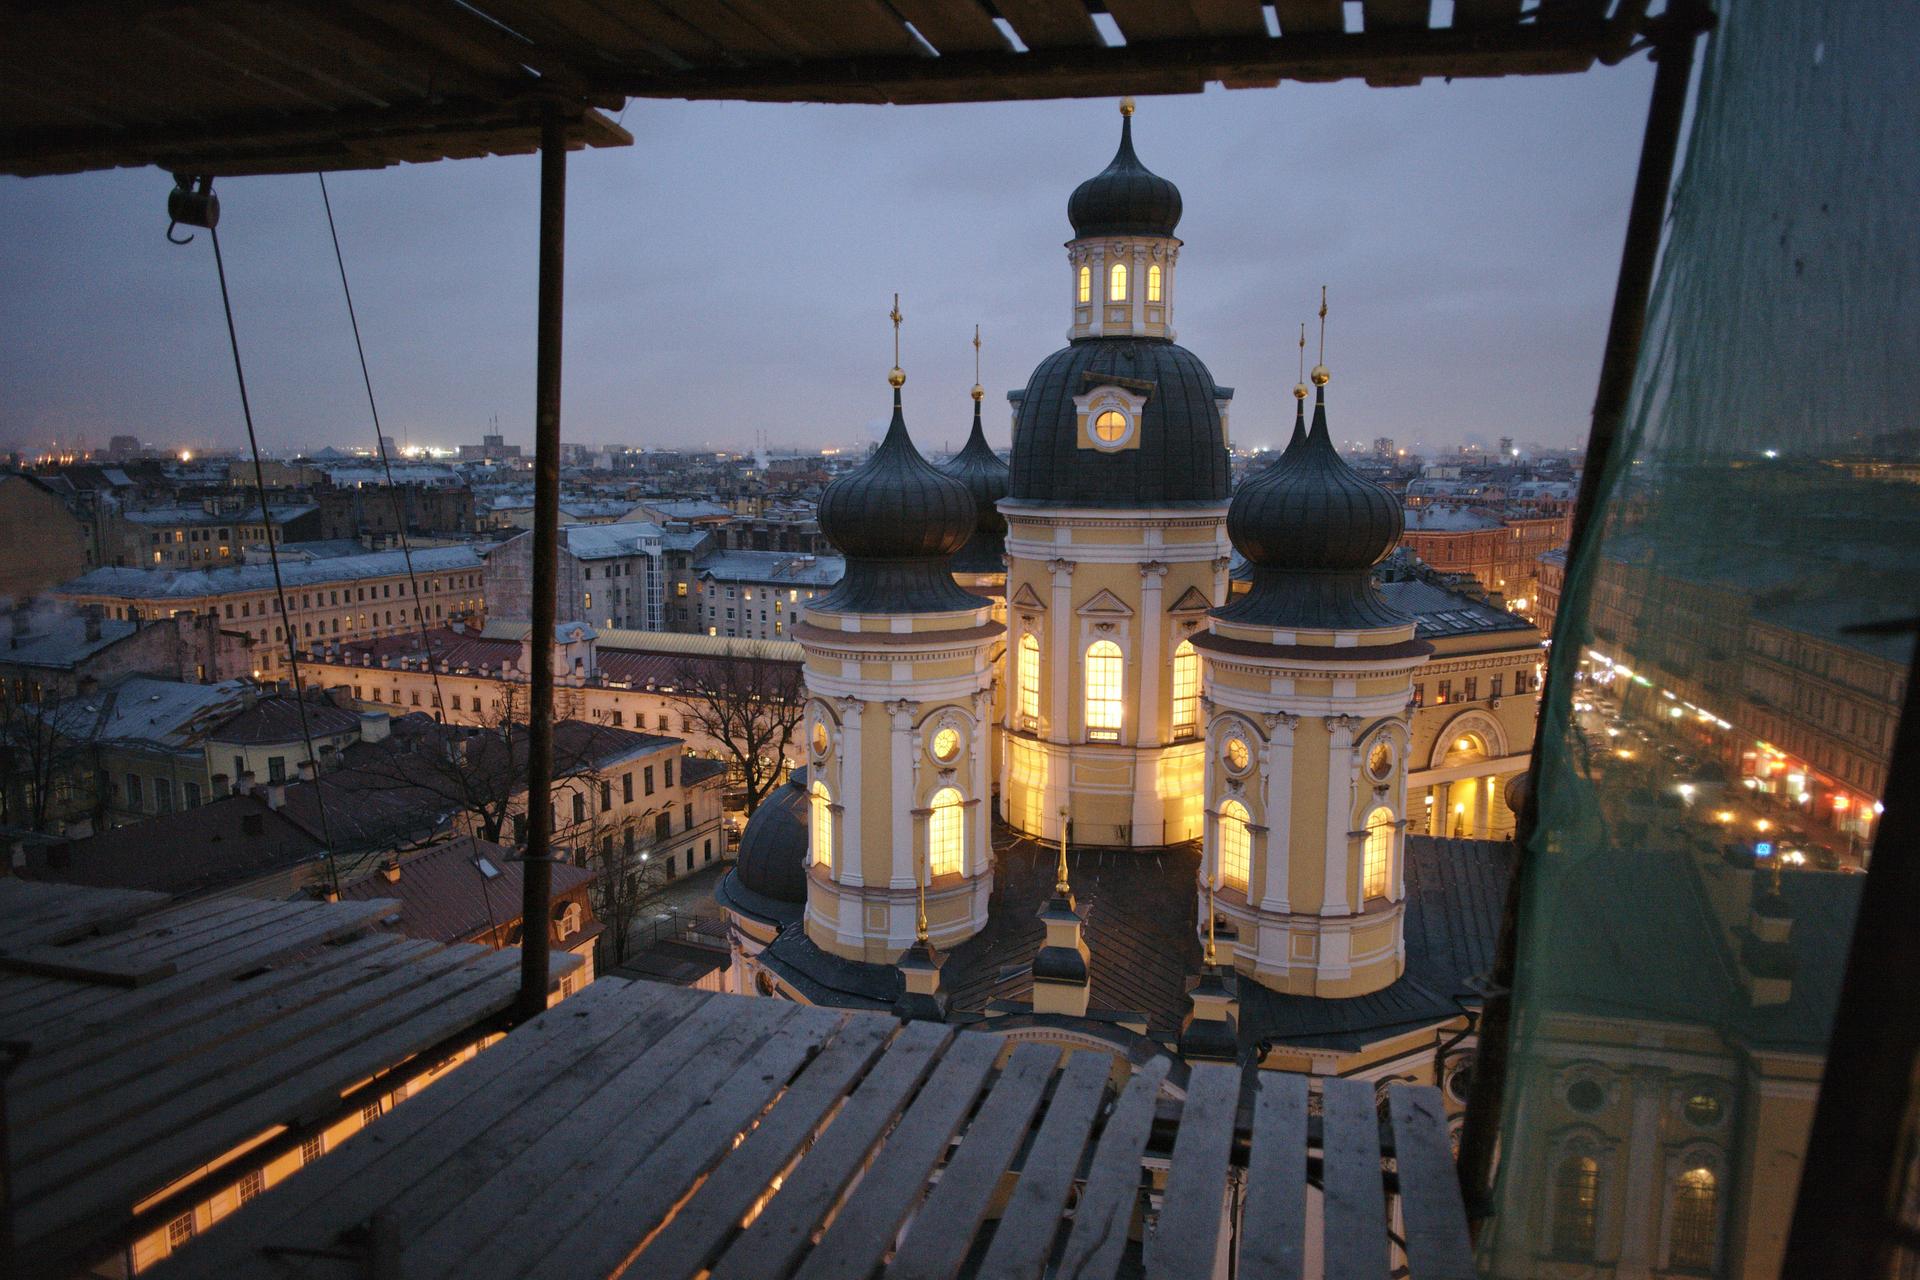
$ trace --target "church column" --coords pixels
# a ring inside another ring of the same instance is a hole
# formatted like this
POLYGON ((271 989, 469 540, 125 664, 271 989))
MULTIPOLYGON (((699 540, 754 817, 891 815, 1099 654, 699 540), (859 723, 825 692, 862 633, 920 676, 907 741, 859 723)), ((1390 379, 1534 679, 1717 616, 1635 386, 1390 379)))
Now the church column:
POLYGON ((1138 660, 1140 665, 1139 706, 1137 717, 1136 743, 1141 746, 1160 746, 1164 741, 1159 715, 1163 636, 1162 592, 1168 566, 1160 561, 1149 561, 1139 566, 1142 582, 1138 660))
POLYGON ((1337 715, 1323 718, 1329 737, 1327 752, 1328 771, 1325 857, 1325 879, 1321 915, 1344 914, 1348 912, 1349 833, 1352 826, 1351 807, 1352 773, 1349 763, 1354 731, 1362 722, 1355 716, 1337 715))
POLYGON ((1265 716, 1269 737, 1264 766, 1266 789, 1264 809, 1268 831, 1261 910, 1282 913, 1290 911, 1290 855, 1291 807, 1294 765, 1294 732, 1300 717, 1291 713, 1277 712, 1265 716))
POLYGON ((1075 565, 1072 560, 1057 559, 1046 562, 1052 576, 1049 628, 1052 657, 1046 682, 1049 706, 1050 732, 1046 735, 1053 741, 1065 743, 1073 740, 1073 729, 1070 722, 1068 693, 1071 680, 1071 650, 1073 623, 1071 580, 1075 565))
POLYGON ((864 883, 864 875, 857 854, 861 846, 861 806, 858 802, 858 780, 861 776, 861 731, 865 702, 855 697, 847 696, 835 700, 841 719, 840 768, 833 799, 843 806, 839 819, 842 856, 836 860, 837 879, 845 887, 861 887, 864 883))
POLYGON ((1216 607, 1221 607, 1230 602, 1231 584, 1229 580, 1231 561, 1230 557, 1223 556, 1214 558, 1211 565, 1213 572, 1213 599, 1216 603, 1216 607))
MULTIPOLYGON (((890 853, 889 887, 897 889, 915 888, 914 856, 915 842, 915 799, 913 795, 914 760, 912 719, 915 703, 904 699, 884 704, 891 717, 890 750, 892 793, 892 847, 890 853)), ((857 795, 852 798, 857 804, 861 798, 857 795)))

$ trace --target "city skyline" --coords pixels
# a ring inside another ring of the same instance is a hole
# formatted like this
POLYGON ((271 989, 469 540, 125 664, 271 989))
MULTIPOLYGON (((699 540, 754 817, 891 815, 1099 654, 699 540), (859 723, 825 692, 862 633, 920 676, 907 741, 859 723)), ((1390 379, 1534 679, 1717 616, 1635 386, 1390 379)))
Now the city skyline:
MULTIPOLYGON (((957 448, 966 435, 974 322, 984 325, 988 440, 1004 449, 1011 425, 1004 396, 1063 335, 1066 307, 1064 188, 1100 169, 1114 145, 1111 100, 932 108, 929 112, 638 102, 625 114, 635 148, 575 154, 570 183, 566 436, 572 442, 658 448, 862 447, 883 427, 890 293, 902 292, 909 419, 929 452, 957 448)), ((1380 95, 1335 85, 1141 100, 1141 157, 1188 189, 1178 330, 1237 391, 1232 440, 1245 449, 1280 443, 1290 421, 1298 329, 1330 283, 1336 436, 1362 441, 1385 435, 1428 454, 1505 435, 1554 448, 1583 439, 1635 154, 1644 66, 1573 79, 1438 85, 1380 95), (1525 182, 1553 148, 1566 182, 1525 182)), ((165 176, 149 170, 6 183, 0 190, 5 324, 20 338, 0 360, 12 396, 0 415, 0 439, 26 451, 125 434, 196 450, 244 443, 207 247, 163 243, 165 176)), ((450 446, 496 428, 512 443, 531 436, 533 160, 515 158, 334 176, 331 191, 387 434, 404 444, 450 446)), ((373 443, 316 181, 303 176, 222 183, 224 247, 262 447, 272 453, 373 443)))

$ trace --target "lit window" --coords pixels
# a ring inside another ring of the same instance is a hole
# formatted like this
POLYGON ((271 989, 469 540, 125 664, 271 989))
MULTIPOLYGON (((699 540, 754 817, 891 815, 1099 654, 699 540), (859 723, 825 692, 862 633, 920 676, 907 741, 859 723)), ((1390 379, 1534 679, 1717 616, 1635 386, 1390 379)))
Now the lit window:
POLYGON ((1713 1173, 1705 1168, 1696 1168, 1681 1174, 1674 1201, 1669 1253, 1669 1266, 1676 1269, 1710 1270, 1714 1264, 1717 1205, 1717 1184, 1713 1173))
POLYGON ((1560 1165, 1555 1176, 1552 1230, 1552 1246, 1555 1254, 1576 1258, 1590 1258, 1594 1248, 1597 1218, 1598 1164, 1593 1158, 1573 1155, 1560 1165))
POLYGON ((1018 678, 1020 714, 1028 724, 1037 723, 1039 704, 1039 673, 1040 647, 1036 635, 1027 632, 1020 640, 1018 678))
POLYGON ((1388 895, 1392 852, 1394 841, 1394 817, 1390 809, 1383 807, 1374 810, 1368 817, 1365 837, 1363 871, 1363 898, 1368 899, 1384 897, 1388 895))
POLYGON ((1083 266, 1079 269, 1078 278, 1078 289, 1077 298, 1080 303, 1089 303, 1091 298, 1091 272, 1089 266, 1083 266))
POLYGON ((811 828, 810 837, 815 863, 830 869, 833 865, 832 854, 833 822, 830 807, 831 795, 825 784, 816 781, 810 786, 811 802, 811 828))
POLYGON ((1125 301, 1127 297, 1128 269, 1124 263, 1114 263, 1110 270, 1109 281, 1109 299, 1116 302, 1125 301))
POLYGON ((963 868, 964 830, 964 811, 960 792, 953 788, 944 788, 933 797, 929 829, 929 877, 960 873, 963 868))
POLYGON ((1127 433, 1127 416, 1116 410, 1106 410, 1096 417, 1093 429, 1093 433, 1098 441, 1108 444, 1118 443, 1127 433))
POLYGON ((1251 761, 1250 749, 1244 739, 1235 736, 1228 739, 1225 745, 1225 755, 1229 771, 1236 773, 1245 772, 1251 761))
POLYGON ((938 730, 932 739, 931 749, 933 756, 939 761, 943 763, 952 761, 958 753, 960 746, 960 735, 957 729, 947 726, 938 730))
POLYGON ((1162 302, 1162 269, 1158 264, 1149 266, 1147 281, 1147 302, 1162 302))
POLYGON ((1221 805, 1219 819, 1219 864, 1221 877, 1226 886, 1245 892, 1249 885, 1251 850, 1250 813, 1239 801, 1230 800, 1221 805))
POLYGON ((1199 673, 1199 663, 1197 652, 1189 641, 1182 641, 1174 653, 1172 689, 1173 733, 1176 738, 1191 737, 1196 732, 1199 673))
POLYGON ((812 747, 816 756, 824 756, 829 748, 829 733, 824 721, 815 720, 812 731, 812 747))
POLYGON ((1122 724, 1123 660, 1119 645, 1102 639, 1090 645, 1085 654, 1085 719, 1089 738, 1096 741, 1118 741, 1122 724))

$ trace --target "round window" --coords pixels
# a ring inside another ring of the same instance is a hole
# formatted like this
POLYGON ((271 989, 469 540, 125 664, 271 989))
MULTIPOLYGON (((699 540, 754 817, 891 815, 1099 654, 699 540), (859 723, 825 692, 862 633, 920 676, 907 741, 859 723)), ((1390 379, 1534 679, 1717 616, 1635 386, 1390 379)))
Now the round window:
POLYGON ((961 742, 959 730, 951 726, 943 726, 934 735, 931 745, 931 751, 935 759, 943 763, 952 761, 959 753, 961 742))
POLYGON ((1605 1103, 1605 1091, 1598 1082, 1588 1079, 1582 1079, 1574 1082, 1567 1090, 1567 1102, 1574 1110, 1588 1114, 1599 1111, 1605 1103))
POLYGON ((1374 743, 1368 754, 1366 766, 1369 777, 1376 781, 1384 781, 1390 776, 1394 762, 1394 755, 1390 744, 1382 738, 1374 743))
POLYGON ((1710 1093, 1702 1091, 1689 1096, 1684 1105, 1684 1114, 1689 1122, 1700 1127, 1708 1127, 1717 1123, 1721 1117, 1722 1107, 1719 1098, 1710 1093))
POLYGON ((829 734, 824 721, 816 720, 812 728, 811 738, 812 750, 816 756, 825 756, 829 746, 829 734))
POLYGON ((1110 409, 1101 413, 1096 417, 1093 427, 1093 433, 1097 440, 1105 444, 1116 444, 1124 438, 1128 429, 1127 417, 1119 411, 1110 409))
POLYGON ((1235 772, 1240 772, 1247 769, 1251 761, 1250 749, 1244 739, 1236 736, 1228 738, 1225 747, 1225 756, 1229 769, 1235 772))
POLYGON ((1453 1069, 1446 1077, 1446 1091, 1449 1097, 1456 1102, 1464 1104, 1468 1101, 1471 1089, 1472 1069, 1472 1062, 1465 1062, 1453 1069))

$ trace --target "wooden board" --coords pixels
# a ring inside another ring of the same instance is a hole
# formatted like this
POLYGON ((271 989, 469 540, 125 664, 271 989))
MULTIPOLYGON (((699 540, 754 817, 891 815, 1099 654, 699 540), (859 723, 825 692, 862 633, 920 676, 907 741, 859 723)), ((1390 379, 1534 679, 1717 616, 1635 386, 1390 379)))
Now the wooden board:
POLYGON ((1471 1243, 1449 1139, 1447 1112, 1439 1090, 1431 1086, 1398 1086, 1388 1090, 1407 1259, 1413 1280, 1471 1280, 1476 1274, 1471 1243))
POLYGON ((1039 1280, 1049 1258, 1100 1102, 1112 1070, 1112 1060, 1100 1051, 1084 1050, 1073 1053, 1060 1080, 979 1271, 979 1280, 1039 1280))
POLYGON ((1300 1280, 1304 1273, 1307 1221, 1307 1133, 1308 1089, 1306 1076, 1288 1073, 1261 1071, 1258 1079, 1240 1237, 1239 1272, 1269 1280, 1300 1280))
POLYGON ((1155 1058, 1134 1072, 1106 1124, 1094 1154, 1085 1189, 1075 1209, 1072 1225, 1060 1266, 1060 1274, 1097 1280, 1114 1275, 1122 1256, 1141 1181, 1141 1157, 1150 1134, 1158 1091, 1168 1069, 1167 1059, 1155 1058))
POLYGON ((1200 1062, 1192 1066, 1158 1222, 1144 1249, 1145 1272, 1149 1280, 1187 1276, 1197 1271, 1210 1274, 1220 1245, 1229 1163, 1240 1091, 1241 1072, 1238 1066, 1200 1062))
POLYGON ((1326 1280, 1377 1280, 1387 1269, 1386 1211, 1374 1087, 1367 1081, 1337 1078, 1323 1080, 1322 1111, 1324 1142, 1323 1179, 1324 1246, 1323 1253, 1326 1280))

